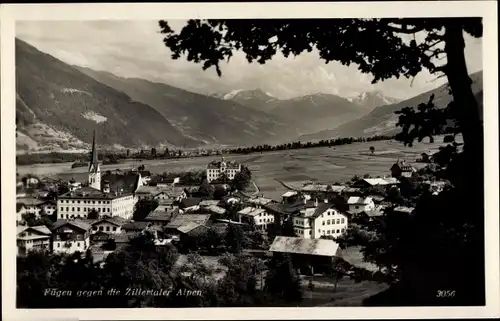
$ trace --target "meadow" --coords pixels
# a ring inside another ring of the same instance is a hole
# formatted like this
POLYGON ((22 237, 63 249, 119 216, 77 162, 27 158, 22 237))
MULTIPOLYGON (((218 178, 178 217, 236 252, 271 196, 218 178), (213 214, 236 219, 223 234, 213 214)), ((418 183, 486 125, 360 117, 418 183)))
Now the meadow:
MULTIPOLYGON (((226 155, 226 160, 239 162, 250 168, 255 182, 264 196, 276 199, 287 189, 279 181, 285 182, 289 185, 299 186, 306 182, 331 183, 340 182, 351 179, 354 175, 361 176, 368 174, 372 176, 389 176, 392 164, 398 160, 405 160, 417 168, 424 166, 424 163, 416 163, 416 159, 423 153, 431 154, 437 151, 439 147, 445 145, 441 136, 437 136, 433 144, 427 141, 415 144, 411 147, 406 147, 401 143, 393 140, 356 143, 339 146, 265 152, 246 155, 226 155), (374 154, 370 153, 370 145, 375 148, 374 154)), ((179 172, 195 170, 204 170, 209 162, 221 158, 217 156, 160 160, 128 160, 118 165, 102 165, 100 170, 129 169, 144 164, 146 169, 154 173, 171 172, 179 172)), ((85 180, 87 167, 71 168, 71 163, 43 164, 18 166, 17 170, 20 176, 30 173, 38 176, 53 177, 68 179, 85 180)))

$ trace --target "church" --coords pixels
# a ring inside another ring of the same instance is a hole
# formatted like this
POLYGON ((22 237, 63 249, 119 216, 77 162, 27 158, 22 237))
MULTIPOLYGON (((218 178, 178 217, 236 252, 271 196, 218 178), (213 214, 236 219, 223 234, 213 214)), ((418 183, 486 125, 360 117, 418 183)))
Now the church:
POLYGON ((88 186, 71 191, 59 196, 57 200, 57 219, 71 219, 76 218, 87 219, 89 212, 95 211, 102 216, 118 216, 127 219, 132 219, 134 209, 137 199, 134 193, 142 183, 140 173, 120 177, 118 180, 113 176, 113 181, 109 180, 102 180, 101 170, 96 147, 96 134, 94 129, 91 154, 88 170, 88 186), (131 184, 124 184, 125 177, 131 184))

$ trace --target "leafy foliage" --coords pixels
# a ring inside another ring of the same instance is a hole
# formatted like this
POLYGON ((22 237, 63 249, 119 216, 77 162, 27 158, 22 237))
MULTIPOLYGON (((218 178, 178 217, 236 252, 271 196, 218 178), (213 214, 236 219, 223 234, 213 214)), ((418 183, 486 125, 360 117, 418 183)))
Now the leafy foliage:
POLYGON ((159 204, 157 199, 141 199, 136 203, 133 215, 133 219, 136 221, 140 221, 142 220, 153 211, 157 208, 159 204))

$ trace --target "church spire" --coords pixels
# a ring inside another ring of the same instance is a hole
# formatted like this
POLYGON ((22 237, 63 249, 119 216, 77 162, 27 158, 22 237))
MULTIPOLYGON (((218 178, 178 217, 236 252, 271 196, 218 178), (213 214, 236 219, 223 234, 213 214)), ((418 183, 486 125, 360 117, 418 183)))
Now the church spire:
POLYGON ((96 148, 95 144, 96 138, 96 131, 94 127, 93 139, 92 143, 91 158, 89 166, 89 170, 92 170, 92 168, 96 168, 98 164, 98 157, 96 148))

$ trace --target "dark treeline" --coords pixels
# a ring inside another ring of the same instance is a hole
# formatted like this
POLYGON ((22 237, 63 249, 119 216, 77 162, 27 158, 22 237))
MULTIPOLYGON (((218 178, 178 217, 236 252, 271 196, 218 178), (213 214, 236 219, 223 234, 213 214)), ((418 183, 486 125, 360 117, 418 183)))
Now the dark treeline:
POLYGON ((394 136, 388 136, 376 135, 378 136, 366 137, 361 137, 355 138, 351 137, 347 138, 339 138, 327 140, 321 140, 317 142, 305 142, 305 143, 298 141, 290 143, 277 145, 272 146, 267 144, 243 148, 239 148, 230 150, 229 153, 246 154, 255 152, 272 151, 280 150, 299 149, 305 148, 324 147, 338 146, 348 144, 366 142, 386 140, 394 139, 394 136))
MULTIPOLYGON (((163 159, 210 156, 224 154, 247 154, 257 152, 284 150, 294 149, 337 146, 355 143, 388 140, 394 139, 394 136, 388 136, 378 135, 373 137, 343 138, 338 138, 327 140, 321 140, 317 142, 301 142, 299 141, 290 143, 275 145, 260 145, 226 150, 222 152, 218 151, 214 153, 198 153, 179 150, 169 150, 168 148, 163 151, 157 151, 156 147, 149 150, 143 149, 137 152, 132 152, 128 150, 122 152, 114 151, 99 151, 99 159, 105 164, 118 164, 120 159, 137 159, 142 160, 163 159)), ((16 156, 16 163, 19 165, 28 165, 42 163, 55 163, 74 162, 83 164, 87 164, 90 158, 89 153, 50 152, 52 153, 21 154, 16 156)))

